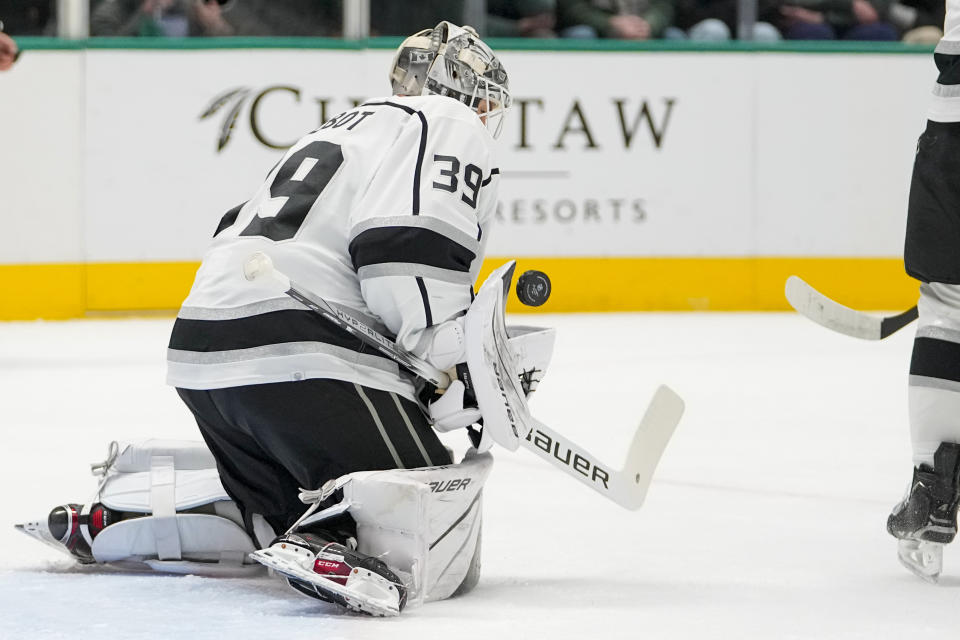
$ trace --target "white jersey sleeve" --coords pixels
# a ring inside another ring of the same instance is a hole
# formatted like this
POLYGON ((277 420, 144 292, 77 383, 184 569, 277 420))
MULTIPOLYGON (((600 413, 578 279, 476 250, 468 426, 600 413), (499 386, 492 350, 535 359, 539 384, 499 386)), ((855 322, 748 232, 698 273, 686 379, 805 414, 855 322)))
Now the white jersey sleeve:
POLYGON ((492 138, 474 111, 450 99, 435 97, 397 99, 397 103, 415 110, 350 213, 349 252, 367 307, 382 320, 403 348, 424 355, 431 328, 463 314, 472 302, 474 283, 482 262, 487 231, 496 205, 499 169, 494 164, 492 138))

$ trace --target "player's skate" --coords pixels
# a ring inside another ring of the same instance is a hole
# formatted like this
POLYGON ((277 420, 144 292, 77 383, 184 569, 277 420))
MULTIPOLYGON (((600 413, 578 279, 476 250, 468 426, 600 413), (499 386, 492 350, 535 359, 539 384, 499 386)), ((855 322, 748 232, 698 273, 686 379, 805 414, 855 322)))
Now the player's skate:
POLYGON ((935 453, 933 469, 924 463, 915 468, 909 492, 902 502, 896 505, 888 519, 887 526, 888 532, 898 539, 898 556, 901 563, 918 576, 930 582, 936 582, 942 570, 943 546, 953 541, 957 531, 957 513, 960 497, 960 444, 942 443, 935 453))
POLYGON ((99 504, 92 505, 89 509, 77 504, 67 504, 53 508, 46 519, 40 519, 19 524, 15 524, 15 528, 62 552, 66 552, 82 563, 95 563, 90 547, 90 541, 110 524, 116 521, 117 514, 99 504), (85 527, 90 540, 83 534, 83 528, 85 527))
POLYGON ((397 576, 379 559, 360 553, 337 542, 331 542, 319 535, 305 532, 280 536, 269 547, 250 554, 254 559, 285 577, 291 587, 305 595, 341 605, 355 611, 377 616, 397 616, 405 606, 407 596, 406 589, 397 576))

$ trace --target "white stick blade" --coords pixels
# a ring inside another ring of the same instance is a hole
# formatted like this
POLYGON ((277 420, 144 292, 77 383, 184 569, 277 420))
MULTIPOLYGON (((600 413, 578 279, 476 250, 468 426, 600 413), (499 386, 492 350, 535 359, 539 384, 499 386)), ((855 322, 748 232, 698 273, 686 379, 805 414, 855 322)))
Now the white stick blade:
POLYGON ((825 327, 843 334, 862 339, 877 340, 881 338, 881 318, 869 315, 844 306, 823 295, 797 276, 790 276, 785 283, 785 297, 795 310, 809 319, 825 327))
POLYGON ((637 509, 643 504, 653 476, 664 451, 672 436, 685 410, 685 405, 681 397, 664 384, 657 389, 629 448, 625 466, 620 476, 623 483, 613 488, 618 495, 617 502, 628 509, 637 509))

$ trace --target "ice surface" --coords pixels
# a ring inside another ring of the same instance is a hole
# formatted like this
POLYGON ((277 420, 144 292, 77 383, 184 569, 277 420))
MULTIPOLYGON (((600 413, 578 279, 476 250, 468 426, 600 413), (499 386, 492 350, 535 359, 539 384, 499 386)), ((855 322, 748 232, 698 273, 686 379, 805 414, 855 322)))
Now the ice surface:
MULTIPOLYGON (((616 466, 655 386, 666 382, 684 397, 688 409, 654 479, 646 505, 638 512, 623 511, 524 451, 499 453, 486 490, 483 578, 472 595, 407 611, 399 619, 377 620, 346 613, 298 595, 269 579, 220 579, 132 574, 83 567, 13 530, 12 523, 42 515, 63 501, 85 502, 96 487, 87 464, 104 458, 109 440, 146 437, 199 438, 190 415, 163 381, 165 347, 171 320, 108 320, 41 323, 0 323, 0 389, 3 443, 0 459, 0 638, 168 638, 479 639, 550 638, 751 639, 956 637, 960 587, 960 555, 947 548, 942 584, 933 587, 908 574, 896 561, 894 540, 884 532, 886 514, 908 483, 911 463, 906 415, 906 383, 912 336, 909 329, 882 342, 864 342, 832 333, 793 314, 618 314, 520 317, 514 320, 559 327, 555 359, 532 407, 539 418, 616 466)), ((462 451, 462 434, 449 434, 444 440, 462 451)))

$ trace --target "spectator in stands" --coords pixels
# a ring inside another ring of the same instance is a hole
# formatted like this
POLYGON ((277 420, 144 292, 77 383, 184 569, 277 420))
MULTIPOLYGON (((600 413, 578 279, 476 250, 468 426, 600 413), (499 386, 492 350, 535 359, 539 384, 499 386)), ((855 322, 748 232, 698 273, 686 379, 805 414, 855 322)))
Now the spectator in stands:
POLYGON ((895 0, 890 7, 890 19, 903 33, 902 40, 907 43, 935 45, 943 36, 942 28, 945 18, 945 3, 941 0, 895 0))
POLYGON ((226 7, 227 11, 226 18, 234 29, 235 35, 254 36, 339 37, 342 31, 342 0, 233 0, 226 7))
POLYGON ((92 7, 90 22, 91 36, 151 36, 174 37, 197 36, 227 36, 236 34, 236 30, 223 16, 223 6, 228 0, 101 0, 92 7))
POLYGON ((554 29, 556 21, 556 0, 487 0, 486 30, 484 35, 492 37, 520 37, 553 38, 557 35, 554 29))
POLYGON ((3 31, 4 26, 0 21, 0 71, 7 71, 12 67, 19 54, 19 50, 14 40, 3 31))
POLYGON ((55 0, 0 0, 0 17, 5 25, 4 30, 8 33, 12 33, 18 36, 35 35, 41 35, 52 36, 56 34, 55 5, 55 0))
POLYGON ((644 40, 659 37, 671 23, 673 18, 673 0, 557 0, 558 28, 562 37, 573 38, 614 38, 632 40, 644 40))
MULTIPOLYGON (((664 37, 668 39, 689 39, 699 41, 728 41, 737 36, 738 0, 679 0, 675 5, 675 19, 673 25, 665 29, 664 37)), ((780 41, 782 37, 778 29, 772 23, 780 20, 777 0, 758 0, 758 14, 751 40, 762 42, 780 41)))
POLYGON ((414 2, 395 0, 370 0, 370 26, 372 35, 408 35, 424 29, 431 29, 440 22, 445 20, 457 24, 464 24, 464 8, 465 0, 418 0, 414 2))
POLYGON ((889 0, 853 0, 849 3, 838 3, 834 0, 787 0, 780 10, 784 20, 782 30, 785 38, 796 40, 827 40, 838 39, 872 41, 899 40, 899 34, 896 28, 887 18, 890 4, 889 0))

